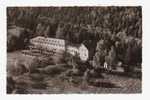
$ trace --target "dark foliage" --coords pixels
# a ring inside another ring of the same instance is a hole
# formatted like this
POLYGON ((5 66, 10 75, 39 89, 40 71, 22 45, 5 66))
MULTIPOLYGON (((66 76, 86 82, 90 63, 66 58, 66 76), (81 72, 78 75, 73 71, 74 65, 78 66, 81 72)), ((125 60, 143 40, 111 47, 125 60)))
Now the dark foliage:
POLYGON ((26 28, 31 30, 34 32, 33 37, 39 35, 47 37, 54 37, 67 40, 73 43, 87 43, 87 47, 90 47, 89 51, 93 56, 89 58, 92 59, 96 66, 102 66, 105 61, 110 63, 108 64, 112 66, 120 62, 126 65, 136 65, 142 63, 142 11, 141 7, 18 7, 7 7, 7 18, 8 26, 12 24, 26 28), (99 44, 102 40, 104 43, 99 44))

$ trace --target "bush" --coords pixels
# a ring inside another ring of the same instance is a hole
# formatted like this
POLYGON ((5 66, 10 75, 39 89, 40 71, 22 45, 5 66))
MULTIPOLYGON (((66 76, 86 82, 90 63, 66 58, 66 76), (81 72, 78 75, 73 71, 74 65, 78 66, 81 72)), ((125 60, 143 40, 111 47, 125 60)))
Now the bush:
POLYGON ((11 51, 25 48, 25 46, 27 43, 29 39, 28 33, 24 28, 18 27, 13 27, 12 29, 8 29, 7 37, 8 35, 7 40, 7 51, 11 51))

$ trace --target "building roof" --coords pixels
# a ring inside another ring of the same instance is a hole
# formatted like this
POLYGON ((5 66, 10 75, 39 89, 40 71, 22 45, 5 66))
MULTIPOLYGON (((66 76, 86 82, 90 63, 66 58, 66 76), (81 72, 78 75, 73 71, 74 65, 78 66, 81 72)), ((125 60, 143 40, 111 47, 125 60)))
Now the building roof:
POLYGON ((65 40, 61 39, 53 38, 46 38, 41 36, 37 36, 39 37, 36 37, 30 40, 33 41, 37 41, 42 42, 42 41, 47 43, 50 42, 61 44, 65 45, 65 40))

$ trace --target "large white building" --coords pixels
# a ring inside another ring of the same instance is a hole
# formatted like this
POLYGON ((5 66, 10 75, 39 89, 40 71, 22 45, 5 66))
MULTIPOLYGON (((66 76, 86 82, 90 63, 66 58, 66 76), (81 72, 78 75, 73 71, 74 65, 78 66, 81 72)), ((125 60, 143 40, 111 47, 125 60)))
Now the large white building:
POLYGON ((65 40, 61 39, 51 38, 47 38, 39 36, 37 37, 36 37, 30 40, 31 46, 32 44, 32 49, 34 45, 34 49, 40 49, 45 50, 49 53, 53 52, 55 56, 56 55, 62 55, 66 52, 74 56, 77 55, 79 56, 82 61, 87 61, 89 56, 89 54, 88 50, 84 44, 80 44, 76 45, 77 44, 73 45, 66 45, 65 40))

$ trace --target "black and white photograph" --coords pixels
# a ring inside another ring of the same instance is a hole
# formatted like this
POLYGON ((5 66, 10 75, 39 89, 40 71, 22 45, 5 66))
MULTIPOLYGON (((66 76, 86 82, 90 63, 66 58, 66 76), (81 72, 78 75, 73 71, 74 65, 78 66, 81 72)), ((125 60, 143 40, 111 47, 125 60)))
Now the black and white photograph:
POLYGON ((37 7, 27 6, 21 7, 17 6, 11 7, 6 7, 7 30, 6 39, 7 48, 6 87, 7 94, 111 94, 137 94, 142 93, 142 6, 66 6, 49 6, 37 7))

